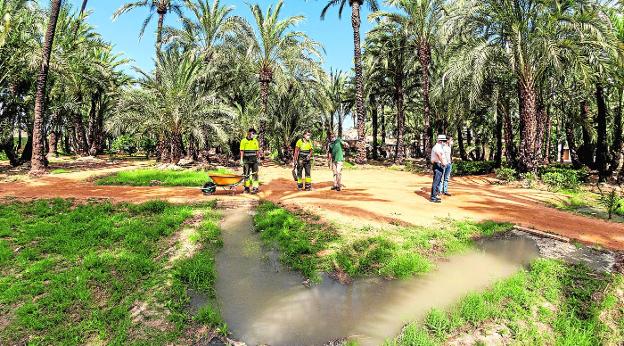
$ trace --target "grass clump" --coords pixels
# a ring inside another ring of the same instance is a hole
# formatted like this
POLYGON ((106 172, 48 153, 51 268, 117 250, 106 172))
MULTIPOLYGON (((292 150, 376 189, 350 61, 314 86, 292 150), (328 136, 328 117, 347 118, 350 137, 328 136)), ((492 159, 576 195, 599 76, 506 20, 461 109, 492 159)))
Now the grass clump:
POLYGON ((207 171, 180 170, 160 169, 135 169, 137 170, 122 171, 96 180, 96 185, 114 185, 137 186, 149 186, 153 185, 172 186, 201 186, 206 182, 210 180, 208 174, 232 174, 233 172, 227 169, 222 169, 207 171))
POLYGON ((555 260, 537 259, 528 270, 524 270, 509 278, 499 282, 485 292, 469 294, 447 312, 436 309, 429 312, 423 323, 412 323, 405 328, 401 335, 394 340, 388 341, 388 345, 437 345, 452 343, 467 334, 472 335, 477 343, 484 343, 486 335, 481 331, 486 330, 485 325, 498 325, 500 329, 509 331, 507 343, 511 344, 602 345, 616 345, 624 343, 624 298, 621 294, 624 284, 624 277, 620 274, 597 274, 580 265, 570 265, 555 260))
POLYGON ((517 172, 515 169, 506 167, 502 167, 495 170, 495 172, 496 178, 503 182, 511 182, 516 180, 517 178, 517 172))
MULTIPOLYGON (((202 263, 193 257, 174 264, 172 269, 161 255, 168 243, 167 239, 197 210, 210 210, 207 205, 185 206, 156 201, 136 205, 132 204, 92 203, 78 204, 71 200, 53 199, 25 203, 17 202, 0 206, 0 312, 6 324, 0 331, 0 344, 82 344, 103 342, 113 344, 141 343, 158 345, 171 343, 181 337, 183 330, 192 319, 187 309, 189 298, 186 291, 190 286, 212 291, 211 285, 214 281, 214 260, 206 253, 200 252, 202 263), (141 306, 145 302, 159 326, 143 323, 131 312, 141 306), (164 284, 173 277, 171 286, 164 284)), ((206 219, 204 228, 209 229, 214 220, 206 219)))
POLYGON ((317 253, 328 248, 329 244, 337 239, 337 233, 332 228, 318 224, 305 223, 302 219, 272 203, 262 202, 258 208, 254 220, 257 230, 261 232, 260 236, 264 242, 276 247, 281 253, 281 261, 295 270, 301 271, 304 276, 317 280, 319 279, 318 273, 322 268, 322 260, 317 253))
POLYGON ((58 174, 69 173, 72 171, 67 169, 61 168, 57 169, 54 169, 49 172, 52 174, 58 174))
POLYGON ((269 202, 263 202, 258 208, 255 218, 256 229, 261 232, 261 237, 266 244, 276 247, 281 253, 281 261, 309 278, 319 279, 319 272, 336 270, 345 273, 352 278, 364 276, 381 276, 389 278, 406 278, 429 271, 434 267, 433 263, 436 258, 447 256, 471 247, 475 238, 491 235, 511 229, 511 225, 491 222, 478 223, 470 222, 447 222, 444 227, 436 228, 415 227, 379 230, 366 229, 358 230, 342 230, 335 227, 306 221, 300 216, 269 202))

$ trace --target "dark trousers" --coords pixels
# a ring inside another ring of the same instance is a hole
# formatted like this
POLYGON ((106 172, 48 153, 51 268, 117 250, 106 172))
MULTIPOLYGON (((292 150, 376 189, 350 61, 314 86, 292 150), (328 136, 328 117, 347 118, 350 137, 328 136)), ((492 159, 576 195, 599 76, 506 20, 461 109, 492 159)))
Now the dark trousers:
POLYGON ((244 158, 243 161, 244 164, 243 169, 243 173, 246 177, 244 185, 247 188, 253 185, 254 189, 258 187, 258 172, 259 166, 258 162, 256 158, 248 159, 244 158))
POLYGON ((311 185, 311 165, 312 161, 311 160, 299 159, 297 165, 297 169, 298 185, 302 185, 304 181, 303 176, 303 172, 305 169, 305 181, 306 185, 311 185))
POLYGON ((437 197, 440 193, 440 184, 442 180, 444 173, 444 169, 441 164, 437 163, 434 163, 433 168, 433 180, 431 192, 431 199, 433 199, 437 197))

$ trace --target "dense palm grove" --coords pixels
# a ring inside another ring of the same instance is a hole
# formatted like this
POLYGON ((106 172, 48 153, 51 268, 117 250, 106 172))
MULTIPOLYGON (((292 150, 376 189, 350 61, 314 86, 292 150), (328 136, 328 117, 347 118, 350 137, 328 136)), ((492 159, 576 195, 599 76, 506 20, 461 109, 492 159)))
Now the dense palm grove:
POLYGON ((359 163, 370 159, 402 162, 405 158, 427 157, 435 134, 444 132, 457 138, 456 154, 463 160, 491 160, 527 173, 558 159, 560 148, 569 148, 572 165, 595 168, 603 180, 619 172, 623 149, 622 128, 624 23, 622 3, 596 0, 559 1, 533 0, 388 0, 384 5, 374 0, 328 0, 320 17, 351 9, 351 28, 345 20, 343 30, 354 30, 354 71, 323 71, 323 47, 296 28, 304 18, 282 16, 282 1, 265 8, 253 4, 237 10, 217 0, 162 0, 130 2, 114 13, 115 18, 131 11, 148 10, 150 14, 141 31, 153 16, 158 20, 154 70, 127 74, 129 60, 113 53, 111 45, 103 40, 87 22, 86 0, 78 11, 59 0, 43 5, 24 0, 0 0, 0 147, 14 166, 30 162, 33 174, 45 171, 48 156, 61 154, 94 155, 117 149, 120 142, 132 144, 163 162, 176 163, 184 157, 209 161, 211 149, 236 155, 236 143, 248 127, 259 127, 262 147, 275 158, 288 158, 293 140, 308 128, 322 141, 332 129, 342 135, 345 119, 353 119, 358 138, 354 158, 359 163), (371 8, 374 29, 360 37, 361 7, 371 8), (240 16, 245 11, 251 15, 249 21, 240 16))

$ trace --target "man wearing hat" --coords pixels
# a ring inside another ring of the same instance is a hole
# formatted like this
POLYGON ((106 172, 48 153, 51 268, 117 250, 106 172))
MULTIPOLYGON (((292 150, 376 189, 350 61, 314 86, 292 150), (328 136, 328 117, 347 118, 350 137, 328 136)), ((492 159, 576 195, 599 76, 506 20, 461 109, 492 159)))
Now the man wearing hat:
POLYGON ((432 148, 431 155, 431 161, 433 169, 433 181, 431 193, 430 201, 434 203, 440 203, 441 199, 439 198, 440 190, 440 184, 442 180, 447 162, 446 156, 444 148, 447 139, 445 135, 438 135, 437 140, 437 144, 432 148))

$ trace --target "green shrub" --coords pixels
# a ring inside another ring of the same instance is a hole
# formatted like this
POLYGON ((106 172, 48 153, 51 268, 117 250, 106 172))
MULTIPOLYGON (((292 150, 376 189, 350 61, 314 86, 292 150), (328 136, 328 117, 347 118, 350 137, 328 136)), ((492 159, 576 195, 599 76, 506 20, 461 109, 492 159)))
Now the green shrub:
POLYGON ((610 191, 606 192, 600 191, 601 195, 597 201, 607 210, 609 220, 612 219, 612 214, 622 215, 620 214, 624 206, 624 198, 614 187, 610 191))
POLYGON ((576 179, 580 182, 588 182, 590 175, 590 170, 585 166, 579 169, 575 169, 571 164, 563 164, 557 163, 559 164, 553 164, 546 166, 541 167, 539 170, 539 175, 542 176, 547 173, 561 173, 565 175, 572 175, 572 174, 576 175, 576 179))
POLYGON ((503 167, 495 170, 496 178, 502 181, 507 182, 515 181, 516 179, 517 174, 516 169, 503 167))
POLYGON ((534 187, 536 182, 538 178, 536 174, 532 172, 526 172, 528 173, 524 173, 520 174, 520 178, 524 183, 525 187, 532 188, 534 187))
POLYGON ((453 163, 453 173, 458 176, 473 175, 478 175, 489 174, 493 172, 495 168, 496 164, 494 161, 459 161, 453 163))
POLYGON ((579 188, 580 183, 576 172, 572 170, 560 170, 558 171, 548 172, 544 173, 541 177, 543 182, 553 189, 561 190, 562 189, 575 190, 579 188))

